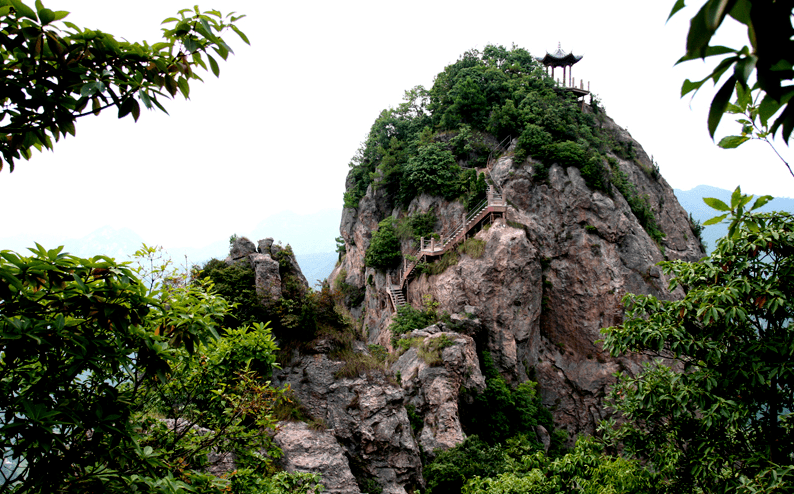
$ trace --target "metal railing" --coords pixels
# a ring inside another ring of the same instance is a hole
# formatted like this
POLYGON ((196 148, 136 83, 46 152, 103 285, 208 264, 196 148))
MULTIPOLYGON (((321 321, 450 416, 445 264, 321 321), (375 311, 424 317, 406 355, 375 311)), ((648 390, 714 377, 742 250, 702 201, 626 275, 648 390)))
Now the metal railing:
POLYGON ((505 146, 505 142, 512 142, 512 136, 507 136, 502 142, 497 145, 496 149, 492 149, 488 157, 486 164, 486 168, 490 171, 492 162, 494 155, 494 153, 498 152, 500 154, 506 151, 509 146, 505 146))

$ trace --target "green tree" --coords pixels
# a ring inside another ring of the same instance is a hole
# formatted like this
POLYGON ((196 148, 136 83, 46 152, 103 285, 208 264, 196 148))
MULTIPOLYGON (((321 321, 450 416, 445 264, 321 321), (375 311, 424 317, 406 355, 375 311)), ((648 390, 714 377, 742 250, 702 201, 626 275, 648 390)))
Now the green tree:
MULTIPOLYGON (((0 442, 4 462, 0 480, 3 492, 217 492, 229 486, 229 481, 202 472, 208 465, 208 453, 235 453, 238 463, 262 476, 270 470, 269 461, 279 455, 265 430, 274 427, 273 408, 283 395, 266 381, 274 367, 276 346, 268 328, 261 324, 218 332, 230 305, 204 284, 180 282, 161 265, 138 273, 105 257, 82 259, 60 252, 37 247, 30 258, 7 251, 0 252, 0 442), (151 290, 138 277, 161 280, 151 290)), ((157 249, 145 248, 138 253, 148 258, 157 249)))
MULTIPOLYGON (((691 20, 686 45, 686 53, 678 62, 717 56, 723 57, 709 75, 698 81, 685 80, 682 87, 682 96, 697 91, 710 79, 716 87, 725 74, 730 74, 713 98, 708 117, 708 128, 712 138, 725 112, 739 115, 742 132, 740 136, 729 136, 721 140, 719 146, 726 148, 734 148, 754 137, 771 144, 768 138, 780 130, 785 141, 789 141, 794 125, 794 106, 790 103, 794 90, 789 83, 794 77, 794 29, 790 20, 794 9, 790 2, 762 0, 707 0, 691 20), (749 45, 738 48, 710 44, 713 37, 728 16, 747 27, 749 45)), ((677 0, 670 14, 670 18, 685 6, 685 0, 677 0)), ((790 173, 794 175, 789 165, 783 160, 790 173)))
MULTIPOLYGON (((665 477, 665 492, 729 492, 752 479, 769 482, 782 475, 791 475, 794 470, 794 431, 790 414, 794 407, 794 326, 794 217, 786 213, 763 214, 743 212, 750 199, 737 189, 730 205, 709 201, 732 214, 731 234, 719 241, 714 252, 700 263, 663 262, 664 272, 675 275, 670 287, 682 286, 686 292, 684 299, 664 302, 652 296, 630 295, 624 299, 629 311, 623 325, 605 329, 605 347, 614 355, 638 351, 660 359, 635 376, 621 375, 608 400, 626 422, 607 424, 606 429, 612 440, 624 446, 626 454, 649 462, 652 468, 665 477)), ((765 197, 758 200, 752 209, 769 200, 765 197)))
POLYGON ((226 302, 195 290, 169 297, 167 307, 150 292, 129 268, 104 257, 81 259, 37 246, 32 257, 23 257, 9 251, 0 252, 0 388, 0 409, 4 412, 0 428, 0 442, 5 466, 13 466, 3 472, 2 485, 16 492, 53 492, 70 489, 87 491, 103 484, 110 491, 126 484, 132 469, 150 476, 159 462, 139 446, 134 414, 136 397, 144 381, 169 373, 168 341, 191 347, 213 338, 213 319, 226 309, 226 302))
POLYGON ((455 187, 460 170, 451 152, 438 143, 430 143, 419 148, 417 154, 410 158, 405 168, 405 176, 402 185, 403 195, 412 197, 419 193, 429 193, 433 195, 440 195, 453 198, 457 191, 455 187))
POLYGON ((373 234, 365 255, 365 262, 366 266, 382 269, 389 269, 398 265, 402 257, 400 243, 394 227, 392 217, 388 217, 379 223, 379 227, 373 234))
POLYGON ((224 16, 216 10, 201 12, 198 8, 181 10, 177 16, 164 20, 171 27, 163 28, 163 40, 152 45, 115 39, 110 33, 81 28, 65 20, 69 12, 48 10, 37 0, 34 10, 20 0, 0 0, 0 54, 4 83, 0 116, 0 151, 13 172, 15 159, 30 159, 33 149, 53 149, 53 143, 70 133, 74 137, 76 118, 98 114, 104 109, 116 107, 120 119, 130 114, 137 122, 140 114, 140 100, 147 109, 157 108, 167 113, 160 99, 176 96, 178 92, 188 99, 190 92, 190 80, 202 80, 196 71, 200 68, 219 76, 219 65, 212 53, 225 60, 232 51, 219 34, 231 28, 248 44, 247 38, 234 23, 242 17, 231 14, 224 16))

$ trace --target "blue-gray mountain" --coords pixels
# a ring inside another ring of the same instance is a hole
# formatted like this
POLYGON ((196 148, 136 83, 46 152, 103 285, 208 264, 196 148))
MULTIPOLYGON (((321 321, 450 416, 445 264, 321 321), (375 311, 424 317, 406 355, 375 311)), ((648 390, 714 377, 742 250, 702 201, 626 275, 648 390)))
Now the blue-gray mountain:
MULTIPOLYGON (((704 203, 702 198, 711 197, 717 198, 730 205, 731 191, 706 185, 700 185, 690 190, 684 191, 676 188, 674 192, 679 202, 694 219, 702 223, 711 218, 721 214, 704 203)), ((701 235, 702 239, 706 245, 707 253, 711 253, 715 246, 718 239, 727 234, 727 224, 718 224, 705 227, 701 235)), ((758 210, 765 212, 784 211, 794 213, 794 198, 776 198, 758 210)))
MULTIPOLYGON (((255 241, 261 238, 271 237, 284 245, 290 244, 304 274, 311 285, 328 277, 333 269, 337 260, 335 238, 339 235, 338 228, 341 209, 328 209, 319 212, 301 215, 293 212, 283 212, 265 218, 249 232, 228 232, 248 237, 255 241)), ((145 242, 150 245, 160 245, 157 239, 145 239, 130 229, 105 226, 83 237, 77 238, 67 238, 43 234, 0 237, 0 249, 12 250, 23 254, 28 252, 27 248, 39 243, 48 249, 62 244, 66 252, 82 257, 106 255, 121 261, 129 260, 133 253, 145 242)), ((213 258, 224 259, 229 253, 228 237, 203 246, 163 246, 176 266, 202 264, 213 258)))

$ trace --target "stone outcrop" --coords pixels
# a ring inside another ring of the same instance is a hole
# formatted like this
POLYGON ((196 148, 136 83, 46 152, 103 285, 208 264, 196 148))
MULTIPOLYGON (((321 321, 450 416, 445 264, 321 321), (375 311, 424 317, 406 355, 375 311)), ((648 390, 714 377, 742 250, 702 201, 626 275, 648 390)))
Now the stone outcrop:
POLYGON ((231 247, 229 256, 225 261, 228 265, 237 262, 248 262, 255 273, 255 281, 257 292, 266 306, 281 298, 293 298, 296 294, 302 296, 308 291, 309 285, 302 272, 290 247, 283 247, 278 244, 274 244, 272 238, 268 238, 258 241, 257 245, 245 237, 235 239, 231 247))
POLYGON ((419 344, 410 348, 393 364, 392 369, 400 382, 407 395, 407 405, 412 406, 415 413, 424 418, 418 440, 426 454, 433 458, 435 450, 446 450, 464 441, 466 437, 461 425, 458 405, 460 389, 467 389, 466 397, 472 397, 471 393, 482 393, 485 389, 485 380, 481 372, 474 342, 470 336, 447 331, 443 322, 421 330, 416 330, 403 337, 412 339, 419 344), (437 360, 428 362, 428 358, 437 358, 437 360), (422 355, 431 353, 430 357, 422 355))
MULTIPOLYGON (((601 328, 622 323, 625 293, 651 294, 665 300, 680 297, 682 291, 668 291, 669 280, 656 264, 665 259, 697 260, 703 253, 685 212, 640 145, 607 117, 600 123, 627 152, 609 155, 639 197, 645 197, 665 237, 657 243, 647 234, 617 187, 608 193, 589 189, 578 168, 549 163, 547 179, 535 179, 539 164, 530 159, 514 164, 512 148, 490 166, 490 176, 509 204, 505 216, 472 235, 485 245, 479 258, 460 253, 456 262, 438 275, 414 275, 407 286, 405 297, 416 309, 431 298, 438 312, 452 314, 447 320, 402 336, 406 340, 395 346, 389 328, 394 316, 386 287, 399 280, 399 270, 383 271, 365 267, 364 258, 373 232, 384 217, 434 211, 436 232, 450 232, 467 214, 462 203, 424 194, 417 197, 403 210, 395 209, 384 188, 370 187, 356 209, 344 209, 340 230, 347 253, 330 277, 330 285, 364 292, 363 302, 347 309, 367 343, 381 345, 400 357, 356 377, 348 377, 337 342, 326 335, 318 338, 273 374, 274 385, 288 385, 315 425, 285 424, 275 439, 284 448, 284 468, 323 473, 331 492, 369 492, 375 482, 387 493, 402 494, 423 487, 421 459, 461 443, 466 437, 460 414, 487 385, 478 363, 483 351, 489 351, 496 367, 511 385, 528 380, 537 381, 542 402, 552 413, 557 428, 566 428, 571 435, 594 432, 596 423, 607 417, 602 401, 617 371, 636 372, 643 361, 637 356, 611 358, 598 343, 601 328)), ((307 285, 295 260, 266 238, 255 246, 248 240, 232 247, 233 259, 247 259, 257 271, 257 286, 271 298, 307 285)), ((347 359, 364 358, 372 348, 360 341, 349 344, 347 359)), ((547 452, 552 442, 549 430, 539 425, 534 431, 547 452)), ((410 239, 402 240, 403 254, 415 249, 410 239)))
POLYGON ((274 442, 281 448, 283 455, 279 462, 286 472, 303 472, 318 473, 322 475, 322 483, 325 487, 325 492, 340 494, 359 494, 360 490, 350 469, 349 463, 343 449, 332 434, 326 431, 311 430, 304 422, 279 422, 278 431, 274 438, 274 442))
MULTIPOLYGON (((623 315, 622 297, 627 293, 652 294, 664 300, 682 295, 667 290, 669 280, 656 264, 665 259, 697 260, 704 255, 683 208, 679 205, 666 181, 654 171, 654 163, 629 135, 606 117, 601 124, 625 147, 632 150, 632 160, 610 155, 640 197, 645 196, 665 237, 658 244, 647 234, 633 213, 626 198, 614 187, 610 194, 590 189, 577 168, 550 164, 548 179, 541 181, 533 177, 538 164, 530 159, 514 164, 511 149, 491 167, 491 176, 510 205, 505 217, 475 235, 486 244, 483 256, 476 260, 462 253, 457 264, 434 276, 416 275, 407 286, 407 301, 420 308, 424 297, 432 297, 440 310, 452 314, 473 311, 485 329, 483 334, 474 336, 478 351, 489 350, 499 371, 512 384, 530 379, 538 381, 543 402, 552 412, 557 426, 574 433, 593 432, 596 424, 606 416, 601 401, 617 370, 637 370, 641 362, 633 357, 611 358, 598 343, 601 328, 621 323, 623 315)), ((346 245, 346 255, 331 277, 332 282, 344 275, 344 282, 366 291, 362 305, 350 308, 353 316, 361 320, 370 342, 390 347, 391 336, 387 329, 393 317, 386 287, 399 279, 399 271, 384 272, 364 266, 364 254, 378 222, 386 216, 433 210, 437 217, 434 231, 446 232, 461 221, 464 211, 462 203, 424 195, 415 198, 404 211, 391 209, 382 189, 370 188, 355 209, 344 209, 340 230, 346 245)), ((410 250, 406 241, 403 252, 410 250)))
POLYGON ((404 392, 400 387, 387 380, 381 371, 355 378, 340 378, 336 376, 345 363, 330 358, 326 353, 300 356, 282 371, 274 373, 274 383, 278 385, 289 384, 296 397, 316 421, 326 426, 328 433, 333 435, 344 449, 354 473, 360 478, 377 482, 386 494, 405 494, 407 489, 411 490, 423 486, 422 467, 419 448, 413 436, 404 403, 404 392))

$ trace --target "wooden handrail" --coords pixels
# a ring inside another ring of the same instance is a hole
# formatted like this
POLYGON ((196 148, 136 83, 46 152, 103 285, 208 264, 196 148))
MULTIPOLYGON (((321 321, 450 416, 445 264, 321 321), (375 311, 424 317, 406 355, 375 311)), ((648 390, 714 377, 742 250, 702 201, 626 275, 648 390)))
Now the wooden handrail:
POLYGON ((396 310, 399 302, 394 289, 400 290, 400 295, 406 284, 408 279, 419 262, 429 255, 437 255, 445 253, 450 246, 455 246, 461 234, 465 235, 471 227, 479 223, 485 216, 493 211, 490 207, 504 207, 504 200, 501 193, 495 183, 491 179, 486 199, 479 204, 467 215, 462 223, 457 225, 448 235, 440 235, 440 241, 435 244, 441 250, 432 249, 428 252, 424 250, 424 237, 420 238, 420 247, 403 256, 403 263, 397 286, 389 283, 389 295, 396 310), (414 261, 408 258, 413 257, 414 261))

